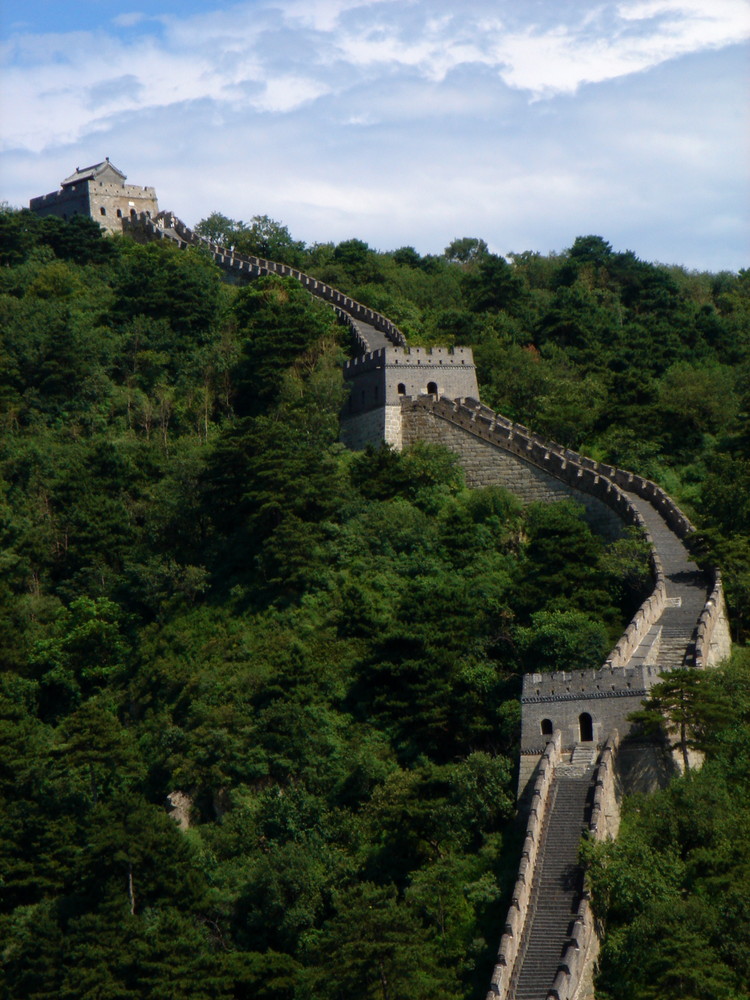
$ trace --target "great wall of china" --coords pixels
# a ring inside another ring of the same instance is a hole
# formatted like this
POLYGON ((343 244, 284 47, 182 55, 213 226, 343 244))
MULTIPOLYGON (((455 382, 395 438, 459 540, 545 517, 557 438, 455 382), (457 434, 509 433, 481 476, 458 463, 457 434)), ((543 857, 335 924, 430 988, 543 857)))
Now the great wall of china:
POLYGON ((498 483, 527 502, 575 497, 585 508, 587 520, 607 538, 617 537, 626 525, 637 525, 651 545, 652 590, 600 669, 528 674, 523 680, 519 796, 526 825, 520 863, 486 1000, 591 1000, 598 936, 577 856, 582 833, 598 839, 617 836, 622 790, 648 790, 667 781, 675 766, 670 755, 654 742, 638 740, 628 720, 663 671, 683 666, 699 669, 714 665, 729 654, 731 646, 719 571, 701 572, 684 543, 694 528, 676 505, 656 484, 613 466, 598 463, 546 440, 481 405, 471 349, 409 349, 401 332, 390 320, 324 283, 290 266, 237 253, 196 235, 170 213, 159 212, 152 189, 142 189, 154 203, 145 211, 123 210, 110 197, 99 177, 124 187, 124 176, 107 162, 74 174, 60 195, 36 199, 43 213, 62 214, 79 180, 99 184, 98 200, 85 202, 93 217, 114 215, 123 231, 139 241, 166 240, 181 248, 202 247, 232 280, 241 282, 263 275, 278 275, 298 280, 311 294, 329 303, 351 330, 357 356, 345 366, 344 377, 350 388, 349 402, 342 416, 342 440, 353 449, 386 441, 399 448, 420 439, 443 444, 457 454, 470 488, 498 483))
POLYGON ((666 782, 675 770, 673 759, 661 746, 634 737, 628 717, 642 702, 663 671, 685 666, 699 669, 714 665, 729 655, 731 645, 719 571, 700 571, 684 542, 695 528, 661 487, 633 473, 594 461, 544 439, 481 405, 471 349, 408 348, 401 332, 390 320, 324 283, 288 265, 242 255, 196 235, 170 213, 123 219, 123 230, 139 240, 168 240, 183 249, 201 246, 234 281, 276 274, 298 280, 311 294, 328 302, 352 331, 356 355, 343 372, 351 393, 342 420, 342 441, 355 449, 386 441, 399 448, 421 439, 442 444, 456 452, 470 488, 498 483, 525 501, 574 498, 584 506, 587 520, 607 538, 617 537, 625 525, 637 525, 650 545, 653 588, 600 669, 528 674, 523 678, 521 752, 518 793, 527 822, 520 863, 486 1000, 593 1000, 593 971, 600 944, 578 857, 582 834, 598 839, 617 836, 622 790, 650 790, 666 782))

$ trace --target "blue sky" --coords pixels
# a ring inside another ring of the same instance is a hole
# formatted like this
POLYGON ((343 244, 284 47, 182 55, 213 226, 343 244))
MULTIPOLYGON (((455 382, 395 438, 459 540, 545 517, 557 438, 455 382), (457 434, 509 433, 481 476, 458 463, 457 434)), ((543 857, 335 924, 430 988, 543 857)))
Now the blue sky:
POLYGON ((160 204, 192 225, 215 209, 240 220, 265 213, 287 224, 294 237, 310 243, 359 237, 380 250, 413 244, 421 253, 440 252, 455 236, 482 236, 495 252, 562 251, 580 234, 596 233, 645 259, 713 270, 749 267, 750 7, 747 0, 414 0, 248 0, 231 4, 174 0, 55 2, 1 0, 0 198, 18 206, 53 189, 74 169, 109 157, 133 183, 156 186, 160 204))

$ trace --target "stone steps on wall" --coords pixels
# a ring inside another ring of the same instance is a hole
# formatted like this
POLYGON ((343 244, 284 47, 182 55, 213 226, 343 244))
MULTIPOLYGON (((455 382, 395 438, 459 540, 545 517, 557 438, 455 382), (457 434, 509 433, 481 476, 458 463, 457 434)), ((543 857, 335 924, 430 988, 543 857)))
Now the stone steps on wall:
MULTIPOLYGON (((512 1000, 545 1000, 570 937, 583 885, 583 874, 578 862, 578 852, 582 833, 586 826, 594 763, 587 765, 558 765, 550 793, 551 799, 538 860, 527 929, 524 933, 520 962, 511 993, 512 1000)), ((583 757, 583 749, 579 755, 579 762, 583 757)))
POLYGON ((572 767, 588 769, 594 764, 597 752, 595 743, 591 742, 578 742, 571 754, 570 764, 572 767))
POLYGON ((689 658, 694 648, 693 632, 686 629, 672 628, 673 629, 663 628, 662 635, 657 663, 660 669, 665 671, 683 668, 686 664, 686 658, 689 658))
POLYGON ((634 664, 654 662, 663 670, 676 669, 691 663, 695 647, 695 630, 707 597, 707 578, 694 561, 683 541, 671 529, 657 509, 648 501, 629 491, 626 495, 636 507, 650 534, 664 573, 667 603, 656 625, 661 631, 656 657, 650 657, 652 643, 654 639, 653 628, 631 657, 634 664))

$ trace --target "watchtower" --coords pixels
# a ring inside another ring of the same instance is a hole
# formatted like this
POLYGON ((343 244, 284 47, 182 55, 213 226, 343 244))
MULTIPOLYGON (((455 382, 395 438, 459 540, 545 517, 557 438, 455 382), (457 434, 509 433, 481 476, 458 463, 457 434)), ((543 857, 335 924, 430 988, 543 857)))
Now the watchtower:
POLYGON ((384 441, 399 449, 402 445, 402 400, 423 395, 478 399, 479 393, 472 351, 469 347, 406 348, 393 346, 383 348, 358 357, 345 364, 344 377, 350 392, 342 414, 341 439, 350 448, 361 449, 370 444, 378 445, 384 441))
POLYGON ((76 168, 75 172, 61 182, 60 190, 30 200, 30 210, 41 216, 51 215, 68 219, 77 214, 88 216, 96 221, 110 234, 121 233, 123 228, 122 219, 136 218, 143 214, 150 218, 156 216, 159 212, 155 188, 125 184, 126 175, 107 160, 84 168, 76 168))

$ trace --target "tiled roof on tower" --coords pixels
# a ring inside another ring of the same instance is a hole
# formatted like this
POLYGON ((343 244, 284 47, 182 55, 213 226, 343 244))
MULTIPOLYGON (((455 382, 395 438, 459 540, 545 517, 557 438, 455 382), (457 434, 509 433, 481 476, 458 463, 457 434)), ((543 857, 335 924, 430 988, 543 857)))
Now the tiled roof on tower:
POLYGON ((116 174, 122 181, 126 181, 126 175, 112 164, 111 164, 108 158, 102 162, 82 168, 77 167, 75 172, 61 182, 63 188, 76 183, 95 179, 105 172, 112 174, 116 174))

